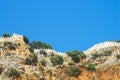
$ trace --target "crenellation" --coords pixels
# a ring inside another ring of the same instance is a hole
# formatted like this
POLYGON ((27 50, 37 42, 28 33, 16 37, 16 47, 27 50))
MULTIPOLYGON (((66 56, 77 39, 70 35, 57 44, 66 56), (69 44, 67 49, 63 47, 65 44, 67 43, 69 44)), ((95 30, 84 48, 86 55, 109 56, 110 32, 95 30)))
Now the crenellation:
POLYGON ((43 50, 47 52, 48 53, 52 53, 50 52, 56 53, 60 55, 64 55, 66 53, 60 52, 58 52, 54 50, 50 49, 34 49, 34 53, 37 53, 41 51, 39 50, 43 50))
POLYGON ((120 47, 120 43, 108 41, 107 42, 103 42, 103 43, 96 44, 92 47, 85 51, 83 52, 88 53, 92 51, 97 50, 98 50, 102 48, 106 48, 115 46, 120 47))
POLYGON ((0 42, 9 41, 14 42, 16 40, 23 40, 23 36, 21 35, 16 34, 14 33, 12 37, 6 37, 8 38, 4 37, 0 37, 0 42))

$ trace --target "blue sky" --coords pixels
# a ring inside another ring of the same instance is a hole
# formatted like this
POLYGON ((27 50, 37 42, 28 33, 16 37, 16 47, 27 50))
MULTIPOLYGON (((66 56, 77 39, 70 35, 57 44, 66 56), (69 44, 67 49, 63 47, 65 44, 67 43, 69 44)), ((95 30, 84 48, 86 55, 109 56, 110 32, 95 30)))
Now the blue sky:
POLYGON ((38 40, 51 44, 55 50, 65 52, 69 50, 73 50, 76 49, 81 50, 85 50, 87 49, 96 43, 97 43, 109 40, 116 40, 120 39, 120 0, 0 0, 0 33, 1 35, 6 32, 11 34, 16 33, 25 35, 29 37, 30 41, 34 40, 38 40))

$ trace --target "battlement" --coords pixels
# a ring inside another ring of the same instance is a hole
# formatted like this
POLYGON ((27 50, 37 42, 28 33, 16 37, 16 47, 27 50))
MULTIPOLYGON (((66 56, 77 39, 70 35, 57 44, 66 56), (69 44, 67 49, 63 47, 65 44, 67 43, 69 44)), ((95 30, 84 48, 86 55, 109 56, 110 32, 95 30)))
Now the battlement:
POLYGON ((102 48, 115 47, 113 46, 120 47, 120 43, 117 42, 107 41, 105 42, 104 42, 96 44, 92 47, 85 51, 83 52, 88 53, 92 51, 97 50, 98 50, 102 48))
POLYGON ((0 42, 9 41, 22 40, 23 40, 23 36, 18 34, 14 33, 12 37, 0 37, 0 42))
POLYGON ((56 53, 60 55, 64 55, 66 54, 62 52, 58 52, 54 50, 50 49, 34 49, 34 52, 37 53, 41 51, 39 50, 43 50, 47 52, 48 53, 53 53, 51 52, 56 53))

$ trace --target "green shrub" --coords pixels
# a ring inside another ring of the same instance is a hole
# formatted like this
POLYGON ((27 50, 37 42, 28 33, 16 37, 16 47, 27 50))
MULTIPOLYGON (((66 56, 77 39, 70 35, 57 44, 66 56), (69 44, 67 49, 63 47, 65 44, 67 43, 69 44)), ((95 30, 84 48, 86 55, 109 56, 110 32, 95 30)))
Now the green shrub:
POLYGON ((12 36, 10 35, 11 34, 5 33, 1 36, 6 38, 12 36))
POLYGON ((80 51, 75 50, 71 52, 67 52, 65 53, 69 55, 67 56, 71 56, 72 60, 76 63, 80 61, 80 59, 82 59, 86 57, 84 53, 80 51))
POLYGON ((115 41, 119 43, 120 43, 120 40, 115 41))
POLYGON ((2 73, 3 69, 2 65, 1 67, 0 65, 0 75, 2 73))
POLYGON ((29 46, 29 51, 33 53, 34 52, 34 48, 30 47, 29 46))
POLYGON ((63 57, 58 55, 55 55, 51 57, 51 61, 53 65, 54 66, 58 65, 62 65, 64 60, 63 61, 63 57))
POLYGON ((95 53, 93 54, 91 54, 93 59, 95 59, 102 56, 100 55, 102 54, 95 53))
POLYGON ((10 56, 11 55, 8 51, 5 55, 6 56, 10 56))
POLYGON ((39 62, 43 65, 41 66, 46 66, 46 62, 47 63, 45 59, 43 59, 39 62))
POLYGON ((13 45, 9 45, 11 46, 8 46, 10 50, 16 50, 16 47, 13 45))
POLYGON ((11 77, 16 77, 20 76, 20 72, 19 72, 15 69, 14 68, 10 68, 10 70, 6 72, 5 73, 6 76, 11 77))
POLYGON ((90 71, 95 71, 95 69, 96 71, 95 64, 90 64, 87 66, 87 70, 90 71))
POLYGON ((36 65, 36 64, 38 61, 37 55, 35 54, 30 54, 29 57, 28 56, 25 60, 25 64, 30 65, 36 65))
POLYGON ((69 62, 68 65, 74 65, 74 63, 73 62, 69 62))
POLYGON ((38 59, 36 54, 32 54, 31 56, 30 54, 31 63, 32 65, 36 65, 36 64, 38 60, 38 59))
POLYGON ((23 39, 26 44, 28 44, 29 43, 29 39, 25 36, 23 36, 23 39))
POLYGON ((12 45, 12 42, 9 42, 5 41, 4 44, 4 46, 12 45))
POLYGON ((120 54, 118 54, 117 57, 117 59, 120 59, 120 54))
POLYGON ((78 77, 76 76, 80 75, 81 71, 79 68, 75 67, 71 67, 66 71, 64 72, 69 75, 71 77, 78 77))
POLYGON ((25 64, 30 65, 31 65, 31 59, 27 57, 25 60, 25 64))
POLYGON ((44 50, 40 50, 40 54, 44 54, 42 55, 47 56, 47 54, 44 50))
POLYGON ((48 44, 38 41, 34 41, 30 43, 29 42, 29 46, 32 48, 37 49, 53 49, 51 48, 53 47, 48 44))
POLYGON ((106 51, 104 53, 105 56, 110 56, 112 53, 112 51, 110 50, 106 51))
POLYGON ((16 45, 11 42, 9 42, 5 41, 4 44, 4 46, 6 46, 11 50, 16 50, 16 45))

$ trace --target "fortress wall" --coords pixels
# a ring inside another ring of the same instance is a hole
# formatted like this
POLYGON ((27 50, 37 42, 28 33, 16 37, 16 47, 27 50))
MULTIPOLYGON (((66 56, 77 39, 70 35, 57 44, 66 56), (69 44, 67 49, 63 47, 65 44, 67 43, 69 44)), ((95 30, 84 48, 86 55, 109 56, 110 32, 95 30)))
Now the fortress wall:
POLYGON ((83 52, 88 53, 92 51, 97 50, 98 50, 102 48, 106 48, 115 46, 120 47, 120 43, 117 42, 107 41, 102 43, 96 44, 92 47, 85 51, 83 52))
POLYGON ((50 49, 34 49, 35 54, 36 53, 41 51, 39 50, 44 50, 45 51, 49 54, 53 52, 54 53, 56 53, 60 55, 64 55, 66 54, 62 52, 58 52, 54 50, 50 49))
POLYGON ((9 41, 14 42, 16 40, 21 40, 22 39, 23 41, 23 37, 24 36, 20 35, 14 33, 12 37, 6 37, 8 38, 2 37, 0 37, 0 42, 9 41))

